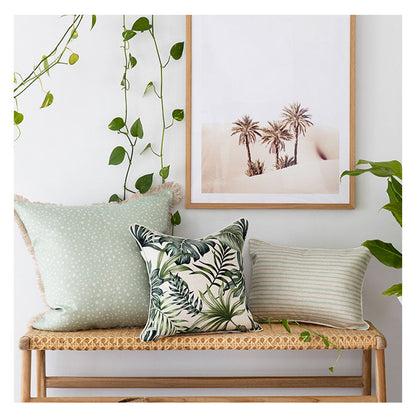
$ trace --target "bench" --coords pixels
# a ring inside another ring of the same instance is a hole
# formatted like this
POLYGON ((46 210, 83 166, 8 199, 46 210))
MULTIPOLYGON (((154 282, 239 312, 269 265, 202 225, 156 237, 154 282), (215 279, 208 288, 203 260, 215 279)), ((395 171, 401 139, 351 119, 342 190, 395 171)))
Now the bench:
POLYGON ((312 336, 310 342, 305 342, 300 339, 300 334, 304 329, 292 325, 290 334, 285 330, 282 324, 263 324, 263 331, 246 333, 188 334, 169 337, 146 343, 139 340, 141 328, 100 329, 71 332, 54 332, 31 329, 20 339, 19 347, 22 351, 21 402, 386 402, 385 365, 384 350, 386 346, 385 337, 369 322, 370 326, 369 330, 347 330, 307 324, 303 325, 324 336, 342 350, 362 350, 362 373, 357 376, 339 376, 277 377, 103 377, 50 377, 46 375, 45 352, 51 350, 73 350, 80 351, 103 350, 301 350, 317 350, 334 349, 331 345, 327 347, 318 336, 312 336), (362 389, 362 395, 352 396, 231 396, 145 397, 47 397, 47 389, 56 388, 228 388, 266 388, 353 387, 362 389), (31 395, 31 366, 32 351, 36 351, 36 363, 37 397, 31 395), (376 395, 371 394, 372 349, 375 351, 375 373, 376 395))

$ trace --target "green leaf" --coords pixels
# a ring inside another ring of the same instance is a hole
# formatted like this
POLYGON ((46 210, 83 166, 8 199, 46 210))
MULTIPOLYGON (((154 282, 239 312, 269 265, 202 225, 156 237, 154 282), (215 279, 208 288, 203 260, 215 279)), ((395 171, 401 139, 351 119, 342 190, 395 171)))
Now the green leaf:
POLYGON ((75 53, 72 53, 69 58, 69 63, 70 65, 74 65, 78 60, 79 59, 79 55, 75 53))
POLYGON ((44 69, 45 69, 48 76, 50 76, 49 69, 49 65, 47 59, 48 58, 44 55, 42 56, 44 69))
POLYGON ((393 177, 392 177, 388 179, 388 186, 386 191, 388 192, 390 202, 398 202, 402 201, 402 184, 399 182, 393 177))
POLYGON ((364 164, 370 164, 373 169, 371 169, 371 173, 376 174, 372 171, 374 169, 378 172, 382 172, 386 173, 382 175, 375 175, 378 176, 396 176, 400 179, 402 179, 402 166, 400 162, 396 160, 389 161, 383 162, 374 162, 366 160, 362 160, 360 159, 357 163, 357 165, 364 164))
POLYGON ((19 125, 23 120, 24 118, 23 114, 16 111, 14 111, 14 123, 15 125, 19 125))
POLYGON ((398 269, 402 268, 402 255, 399 251, 395 249, 391 243, 386 243, 380 240, 368 240, 361 244, 370 250, 371 254, 377 258, 380 262, 390 267, 393 267, 398 269))
POLYGON ((323 336, 321 336, 322 339, 326 347, 329 347, 330 345, 329 341, 328 340, 328 339, 323 336))
POLYGON ((123 32, 122 35, 125 41, 127 41, 134 37, 137 34, 132 30, 127 30, 123 32))
POLYGON ((116 117, 118 118, 114 118, 109 124, 108 127, 109 129, 114 131, 121 130, 125 125, 124 120, 120 117, 116 117))
POLYGON ((166 166, 161 169, 160 168, 159 174, 163 179, 167 179, 169 175, 170 165, 169 165, 167 166, 166 166))
POLYGON ((402 296, 402 283, 393 285, 388 289, 381 293, 384 295, 391 296, 393 295, 398 297, 401 296, 402 296))
POLYGON ((310 337, 311 339, 310 332, 308 331, 303 331, 300 335, 301 340, 305 342, 310 342, 310 337))
POLYGON ((401 201, 399 202, 392 202, 383 206, 382 208, 391 212, 398 223, 402 226, 402 203, 401 201))
POLYGON ((123 162, 126 153, 125 149, 121 146, 116 146, 118 147, 114 148, 110 156, 108 165, 118 165, 123 162))
POLYGON ((289 324, 287 320, 286 319, 282 319, 282 323, 287 332, 289 333, 291 332, 289 324))
POLYGON ((52 94, 51 94, 49 90, 46 94, 42 104, 40 108, 44 108, 50 106, 52 103, 54 98, 52 94))
POLYGON ((175 109, 174 111, 173 109, 172 116, 173 118, 178 121, 182 121, 184 117, 184 110, 182 109, 175 109))
POLYGON ((71 39, 76 39, 78 36, 78 32, 74 29, 71 35, 71 39))
POLYGON ((114 194, 110 196, 109 201, 110 202, 120 202, 121 200, 121 198, 116 194, 114 194))
POLYGON ((141 139, 142 139, 144 134, 142 124, 140 118, 138 118, 132 125, 130 131, 131 135, 134 137, 138 137, 141 139))
POLYGON ((141 177, 137 180, 135 185, 136 189, 138 189, 140 193, 145 193, 149 190, 152 185, 153 179, 153 173, 149 174, 148 174, 141 177))
POLYGON ((171 55, 173 59, 177 60, 181 58, 183 52, 184 46, 184 42, 180 42, 173 45, 170 51, 170 55, 171 55))
POLYGON ((152 88, 153 87, 154 89, 154 85, 153 82, 149 82, 147 85, 143 94, 144 96, 148 91, 148 90, 152 88))
POLYGON ((330 372, 331 370, 332 374, 334 372, 334 368, 332 367, 327 368, 329 369, 330 372))
POLYGON ((149 21, 146 17, 141 17, 137 20, 136 20, 132 27, 132 30, 136 31, 145 32, 143 31, 148 30, 152 27, 149 21))
POLYGON ((90 30, 92 30, 94 27, 96 23, 96 15, 92 15, 92 19, 91 26, 90 30))
POLYGON ((13 82, 16 83, 17 83, 16 74, 14 71, 13 78, 13 82))
POLYGON ((141 152, 140 155, 142 155, 147 149, 151 148, 151 143, 148 143, 145 147, 141 152))
POLYGON ((180 225, 181 223, 181 217, 178 211, 177 211, 172 215, 171 219, 171 223, 176 226, 176 225, 180 225))
POLYGON ((129 53, 129 60, 131 68, 133 68, 137 63, 137 59, 129 53))

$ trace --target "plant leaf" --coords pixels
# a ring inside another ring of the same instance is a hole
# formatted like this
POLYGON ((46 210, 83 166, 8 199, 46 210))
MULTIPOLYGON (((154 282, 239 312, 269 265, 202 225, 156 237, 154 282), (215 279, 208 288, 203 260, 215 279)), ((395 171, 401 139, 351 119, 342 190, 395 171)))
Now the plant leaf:
POLYGON ((133 32, 134 31, 138 31, 143 32, 146 30, 149 30, 152 26, 149 22, 149 20, 145 17, 140 17, 139 19, 135 21, 132 27, 133 32))
POLYGON ((130 131, 131 135, 134 137, 138 137, 141 139, 142 139, 144 134, 142 124, 140 118, 138 118, 132 125, 130 131))
POLYGON ((40 108, 44 108, 50 106, 52 103, 54 98, 52 94, 51 94, 49 90, 46 94, 42 104, 40 108))
POLYGON ((172 215, 171 219, 171 223, 176 226, 176 225, 180 225, 181 223, 181 217, 178 211, 177 211, 172 215))
POLYGON ((44 69, 45 69, 48 76, 50 76, 49 70, 49 66, 47 58, 44 54, 43 57, 42 55, 44 69))
POLYGON ((145 147, 141 152, 140 155, 142 155, 147 149, 151 148, 151 143, 148 143, 145 147))
POLYGON ((118 118, 115 118, 109 123, 108 128, 111 130, 116 131, 122 129, 125 125, 124 120, 120 117, 116 117, 118 118))
POLYGON ((332 367, 327 368, 329 369, 330 372, 331 370, 332 374, 334 372, 334 368, 332 367))
POLYGON ((78 32, 74 29, 71 35, 71 39, 76 39, 78 36, 78 32))
POLYGON ((390 203, 383 206, 382 208, 391 212, 398 223, 402 226, 402 203, 401 201, 399 202, 390 202, 390 203))
POLYGON ((125 149, 121 146, 116 146, 118 147, 114 148, 110 156, 108 165, 118 165, 123 162, 126 153, 125 149))
POLYGON ((308 331, 303 331, 300 335, 301 340, 305 342, 310 342, 310 332, 308 331))
POLYGON ((120 202, 121 200, 121 198, 116 194, 114 194, 110 196, 109 201, 110 202, 120 202))
POLYGON ((398 283, 400 284, 395 284, 393 285, 388 289, 381 293, 384 295, 391 296, 393 295, 398 297, 401 296, 402 296, 402 283, 398 283))
POLYGON ((75 53, 72 53, 69 58, 69 63, 70 65, 74 65, 78 60, 79 59, 79 55, 75 53))
POLYGON ((137 180, 135 185, 136 189, 138 189, 140 193, 146 193, 150 188, 152 184, 153 180, 153 173, 149 174, 148 174, 141 177, 137 180))
POLYGON ((134 37, 137 34, 132 30, 127 30, 123 32, 122 35, 125 41, 127 41, 134 37))
POLYGON ((184 46, 184 42, 180 42, 173 45, 170 51, 170 55, 171 55, 173 59, 178 60, 181 58, 183 52, 184 46))
POLYGON ((148 91, 148 90, 152 88, 153 87, 154 89, 154 85, 153 82, 149 82, 147 85, 143 94, 144 96, 148 91))
POLYGON ((92 19, 91 26, 90 30, 92 30, 94 27, 96 23, 96 15, 92 15, 92 19))
POLYGON ((175 109, 174 111, 173 109, 172 116, 173 118, 178 121, 182 121, 184 117, 184 110, 182 109, 175 109))
POLYGON ((327 338, 323 336, 321 336, 322 339, 326 347, 329 347, 330 345, 330 344, 327 338))
POLYGON ((380 240, 367 240, 361 245, 368 248, 373 256, 377 258, 380 262, 390 267, 393 267, 398 269, 402 268, 402 255, 399 251, 395 249, 391 243, 386 243, 380 240))
POLYGON ((390 202, 397 202, 402 201, 402 184, 395 179, 396 178, 392 177, 388 179, 388 186, 386 191, 388 192, 390 202))
POLYGON ((137 63, 137 59, 129 53, 129 61, 132 69, 137 63))
POLYGON ((287 332, 289 333, 291 332, 289 324, 287 320, 286 319, 282 319, 282 323, 287 332))
POLYGON ((19 125, 23 120, 24 118, 23 114, 16 111, 14 111, 14 123, 15 125, 19 125))
MULTIPOLYGON (((366 160, 362 160, 360 159, 357 163, 357 165, 364 164, 370 164, 371 167, 377 170, 377 172, 385 172, 385 175, 380 175, 381 176, 396 176, 400 179, 402 179, 402 166, 400 162, 396 160, 389 161, 383 162, 374 162, 366 160)), ((372 169, 370 171, 373 173, 372 169)))
POLYGON ((166 166, 161 169, 160 168, 159 174, 163 179, 167 179, 169 175, 170 165, 169 165, 167 166, 166 166))

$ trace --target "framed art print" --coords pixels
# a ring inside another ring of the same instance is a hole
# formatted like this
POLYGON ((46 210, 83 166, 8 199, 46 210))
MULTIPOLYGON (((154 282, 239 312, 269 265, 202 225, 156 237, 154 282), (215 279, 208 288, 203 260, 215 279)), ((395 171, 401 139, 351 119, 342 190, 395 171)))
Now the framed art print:
POLYGON ((354 208, 354 177, 345 177, 340 181, 341 171, 354 169, 355 89, 355 16, 260 16, 201 15, 187 17, 187 129, 186 208, 301 208, 346 209, 354 208))

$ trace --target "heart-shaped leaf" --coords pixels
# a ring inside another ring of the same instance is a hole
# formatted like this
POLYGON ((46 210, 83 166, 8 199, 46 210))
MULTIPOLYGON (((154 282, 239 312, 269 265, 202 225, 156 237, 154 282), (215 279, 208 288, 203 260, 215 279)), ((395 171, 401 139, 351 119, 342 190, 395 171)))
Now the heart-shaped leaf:
POLYGON ((301 340, 305 342, 310 342, 310 332, 308 331, 303 331, 300 335, 301 340))
POLYGON ((23 120, 24 118, 23 114, 16 111, 14 111, 14 123, 15 125, 19 125, 23 120))
POLYGON ((184 117, 184 110, 182 109, 175 109, 174 111, 173 109, 172 116, 173 118, 178 121, 182 121, 184 117))
POLYGON ((141 139, 142 139, 144 134, 142 124, 140 118, 138 118, 132 125, 130 131, 131 135, 134 137, 138 137, 141 139))
POLYGON ((122 35, 125 41, 127 41, 134 37, 137 34, 132 30, 127 30, 123 32, 122 35))
POLYGON ((124 148, 121 146, 116 146, 118 147, 114 148, 110 156, 108 165, 118 165, 122 163, 125 157, 126 152, 124 148))
POLYGON ((164 179, 168 179, 167 178, 169 175, 170 165, 164 167, 159 171, 159 175, 164 179))
POLYGON ((74 65, 78 60, 79 59, 79 55, 75 53, 72 53, 69 58, 69 63, 70 65, 74 65))
POLYGON ((149 174, 148 174, 141 177, 137 180, 135 185, 136 189, 138 189, 140 193, 146 193, 150 188, 152 184, 153 180, 153 173, 149 174))
POLYGON ((177 211, 172 215, 171 219, 171 223, 176 226, 177 224, 178 226, 181 222, 181 217, 178 211, 177 211))
POLYGON ((51 94, 49 90, 46 94, 42 104, 40 108, 44 108, 50 106, 52 103, 54 98, 52 94, 51 94))
POLYGON ((114 194, 110 196, 109 201, 110 202, 120 202, 121 200, 121 198, 116 194, 114 194))
POLYGON ((140 153, 141 156, 147 149, 151 148, 151 143, 148 143, 145 147, 140 153))
POLYGON ((78 36, 78 32, 74 29, 71 35, 71 39, 76 39, 78 36))
POLYGON ((116 117, 118 118, 115 118, 109 123, 108 128, 111 130, 115 131, 119 130, 125 126, 124 120, 120 117, 116 117))
POLYGON ((282 319, 282 323, 287 332, 289 333, 291 332, 289 324, 287 320, 286 319, 282 319))
POLYGON ((139 19, 135 21, 132 27, 132 30, 136 31, 145 32, 143 31, 148 30, 152 27, 149 21, 146 17, 140 17, 139 19))
POLYGON ((154 85, 153 82, 149 82, 146 87, 144 92, 143 95, 145 95, 149 90, 150 89, 153 87, 154 89, 154 85))
POLYGON ((173 45, 170 51, 170 55, 171 55, 173 59, 177 60, 181 58, 183 52, 184 46, 184 42, 180 42, 173 45))
POLYGON ((133 68, 137 63, 137 59, 133 56, 130 54, 129 55, 129 59, 131 68, 133 68))

